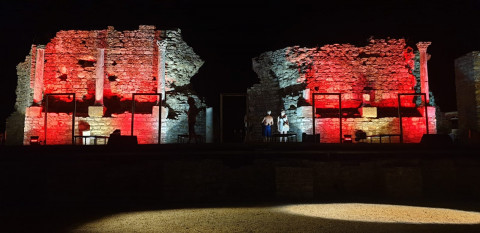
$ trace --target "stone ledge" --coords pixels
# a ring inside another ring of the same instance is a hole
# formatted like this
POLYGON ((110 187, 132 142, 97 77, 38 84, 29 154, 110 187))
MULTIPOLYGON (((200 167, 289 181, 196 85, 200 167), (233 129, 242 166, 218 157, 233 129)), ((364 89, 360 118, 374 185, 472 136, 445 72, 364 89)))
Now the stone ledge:
POLYGON ((89 106, 88 109, 88 113, 89 117, 103 117, 105 111, 105 107, 103 106, 89 106))
POLYGON ((377 116, 377 108, 375 107, 361 107, 359 110, 362 117, 372 118, 376 118, 377 116))
POLYGON ((31 106, 33 107, 28 107, 26 110, 26 116, 35 117, 41 117, 42 113, 42 107, 38 106, 31 106))

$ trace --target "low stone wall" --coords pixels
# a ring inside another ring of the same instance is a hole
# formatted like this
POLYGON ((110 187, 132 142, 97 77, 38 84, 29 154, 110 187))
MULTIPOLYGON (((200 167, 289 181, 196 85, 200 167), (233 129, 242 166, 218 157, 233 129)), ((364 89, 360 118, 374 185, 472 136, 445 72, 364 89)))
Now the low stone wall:
MULTIPOLYGON (((131 135, 131 121, 132 114, 128 112, 121 114, 114 114, 110 117, 102 117, 101 115, 96 117, 75 117, 75 135, 83 136, 85 131, 89 131, 91 136, 109 136, 115 129, 120 129, 122 135, 131 135)), ((64 113, 47 113, 47 145, 67 145, 72 143, 72 114, 64 113)), ((151 114, 135 114, 134 119, 134 135, 136 135, 139 144, 158 144, 158 107, 154 107, 151 114)), ((44 119, 45 115, 41 107, 31 107, 27 109, 27 114, 25 120, 24 136, 23 141, 24 145, 29 145, 30 136, 39 136, 39 140, 43 142, 45 139, 45 134, 44 127, 45 123, 44 119)), ((177 142, 177 134, 188 134, 188 127, 186 114, 182 114, 178 119, 168 119, 164 111, 162 115, 161 132, 162 143, 172 143, 177 142)), ((196 132, 201 135, 205 135, 205 111, 201 111, 197 119, 200 123, 196 125, 196 132)), ((81 143, 79 138, 77 143, 81 143)))
POLYGON ((0 184, 4 191, 0 193, 0 199, 4 201, 41 198, 45 201, 77 201, 154 200, 167 203, 192 201, 199 202, 211 202, 225 200, 253 201, 295 200, 318 201, 341 198, 408 199, 427 199, 436 198, 448 200, 455 198, 480 200, 480 182, 474 182, 480 179, 480 160, 470 151, 427 148, 419 149, 398 147, 386 149, 354 147, 343 149, 315 149, 315 153, 298 144, 290 147, 253 147, 216 149, 201 147, 140 146, 132 148, 84 147, 80 150, 67 147, 18 147, 1 147, 0 169, 2 173, 0 184))

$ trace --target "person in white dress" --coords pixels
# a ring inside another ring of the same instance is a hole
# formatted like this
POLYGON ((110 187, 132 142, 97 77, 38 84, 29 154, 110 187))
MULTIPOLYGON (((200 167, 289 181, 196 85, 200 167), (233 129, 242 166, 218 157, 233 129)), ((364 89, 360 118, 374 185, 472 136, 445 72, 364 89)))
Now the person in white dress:
MULTIPOLYGON (((289 123, 287 115, 285 114, 285 110, 282 110, 280 116, 278 116, 277 120, 278 132, 281 134, 287 134, 289 130, 289 123)), ((280 142, 285 141, 286 143, 287 139, 286 137, 281 137, 280 140, 280 142)))

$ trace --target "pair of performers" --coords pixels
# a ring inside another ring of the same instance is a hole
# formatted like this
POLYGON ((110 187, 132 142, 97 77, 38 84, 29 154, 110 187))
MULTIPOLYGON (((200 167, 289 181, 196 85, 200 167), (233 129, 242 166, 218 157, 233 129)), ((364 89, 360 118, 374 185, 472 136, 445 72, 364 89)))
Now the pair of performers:
MULTIPOLYGON (((267 115, 263 118, 262 123, 262 129, 263 141, 265 142, 270 141, 272 133, 271 132, 271 127, 273 126, 274 122, 273 118, 271 115, 271 110, 267 111, 267 115)), ((281 110, 281 114, 277 118, 277 129, 280 134, 286 134, 289 130, 289 124, 287 116, 285 113, 285 110, 281 110)), ((280 141, 281 143, 284 139, 286 143, 287 138, 281 136, 280 141)))

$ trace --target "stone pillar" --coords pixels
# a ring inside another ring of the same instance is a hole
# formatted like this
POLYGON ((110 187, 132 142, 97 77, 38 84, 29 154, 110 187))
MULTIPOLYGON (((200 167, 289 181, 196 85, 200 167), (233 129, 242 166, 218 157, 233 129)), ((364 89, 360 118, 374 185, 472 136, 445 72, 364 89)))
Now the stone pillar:
POLYGON ((430 56, 431 55, 427 54, 427 49, 431 42, 419 42, 416 44, 420 54, 420 70, 421 88, 421 92, 426 94, 426 99, 425 101, 428 105, 429 101, 429 91, 428 78, 428 74, 427 61, 429 60, 430 56))
POLYGON ((34 97, 33 100, 35 104, 40 104, 43 98, 44 80, 43 82, 44 70, 44 49, 42 48, 37 48, 36 60, 35 71, 34 93, 34 97))
POLYGON ((213 126, 213 109, 212 107, 208 107, 207 109, 206 107, 206 143, 213 143, 213 133, 214 135, 213 126))
POLYGON ((310 101, 311 94, 311 90, 308 88, 304 90, 303 90, 302 94, 304 95, 302 96, 307 102, 310 101))
POLYGON ((95 105, 98 105, 103 106, 103 102, 104 82, 104 75, 105 77, 104 70, 104 50, 106 49, 100 48, 102 49, 98 49, 98 52, 96 66, 96 73, 95 80, 96 78, 95 91, 95 105))
POLYGON ((166 99, 165 96, 165 69, 166 46, 166 40, 157 41, 157 43, 159 52, 158 61, 159 66, 158 67, 158 76, 157 93, 161 93, 163 99, 166 99))

